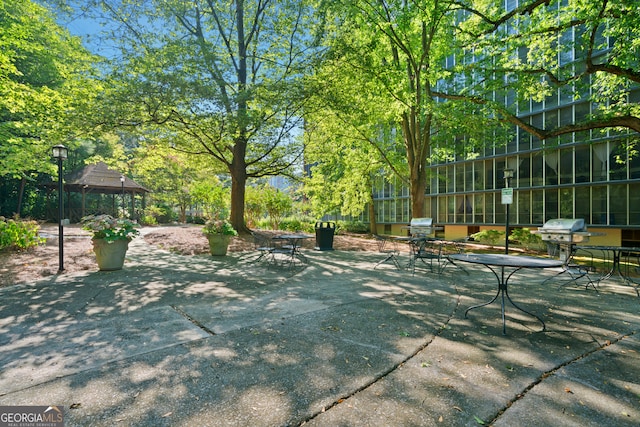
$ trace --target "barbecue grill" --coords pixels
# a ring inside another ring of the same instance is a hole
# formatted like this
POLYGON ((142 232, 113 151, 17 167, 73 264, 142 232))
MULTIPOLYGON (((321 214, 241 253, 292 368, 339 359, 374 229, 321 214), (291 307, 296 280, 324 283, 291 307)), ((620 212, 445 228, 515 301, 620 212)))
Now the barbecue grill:
POLYGON ((422 237, 434 234, 433 219, 431 218, 412 218, 409 227, 409 231, 412 236, 417 236, 422 237))
POLYGON ((584 219, 576 219, 560 218, 547 221, 543 226, 538 228, 537 231, 531 231, 532 233, 540 235, 542 240, 551 245, 557 245, 559 252, 559 258, 563 261, 568 261, 572 252, 572 246, 577 243, 588 243, 590 236, 601 235, 601 233, 592 233, 587 231, 584 219))

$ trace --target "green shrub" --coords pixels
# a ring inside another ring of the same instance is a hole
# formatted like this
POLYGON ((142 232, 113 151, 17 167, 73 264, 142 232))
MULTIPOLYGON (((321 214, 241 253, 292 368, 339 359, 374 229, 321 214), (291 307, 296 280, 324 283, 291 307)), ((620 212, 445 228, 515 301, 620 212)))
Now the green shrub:
POLYGON ((10 248, 19 249, 24 249, 44 243, 45 239, 39 236, 39 227, 36 221, 5 219, 4 217, 0 217, 0 249, 10 248))
MULTIPOLYGON (((312 234, 315 233, 315 227, 317 222, 332 222, 336 224, 335 234, 339 234, 342 232, 365 234, 369 233, 369 224, 361 221, 345 221, 341 220, 337 221, 324 221, 316 220, 311 217, 298 215, 284 218, 279 221, 279 230, 288 231, 298 231, 312 234)), ((272 229, 272 221, 268 218, 263 218, 257 221, 253 224, 259 229, 267 230, 272 229)))
POLYGON ((140 223, 143 225, 153 226, 158 224, 158 223, 157 219, 153 216, 151 215, 143 215, 140 219, 140 223))
POLYGON ((530 233, 530 228, 518 228, 511 230, 509 240, 518 243, 527 249, 542 249, 544 248, 542 239, 539 235, 530 233))
POLYGON ((200 216, 193 216, 189 215, 186 217, 186 221, 189 225, 190 224, 204 225, 207 221, 208 220, 204 217, 200 216))
POLYGON ((488 229, 490 230, 484 230, 477 233, 472 234, 471 237, 475 240, 483 244, 496 245, 499 241, 504 240, 504 236, 505 232, 496 230, 488 229))
MULTIPOLYGON (((279 220, 279 230, 286 231, 312 233, 314 232, 315 221, 313 221, 310 217, 302 216, 291 216, 279 220)), ((267 217, 258 220, 254 222, 254 226, 259 229, 268 230, 273 229, 273 221, 267 217)))
POLYGON ((288 217, 280 220, 279 227, 281 230, 294 231, 306 231, 305 228, 308 230, 308 227, 305 227, 306 225, 303 220, 298 217, 288 217))
POLYGON ((367 234, 370 232, 370 228, 369 224, 361 221, 338 221, 337 227, 347 232, 359 234, 367 234))
POLYGON ((146 208, 144 212, 144 217, 153 217, 155 220, 155 222, 148 222, 144 221, 144 224, 153 225, 160 223, 161 224, 166 224, 171 223, 177 221, 178 217, 176 213, 167 205, 153 205, 146 208))

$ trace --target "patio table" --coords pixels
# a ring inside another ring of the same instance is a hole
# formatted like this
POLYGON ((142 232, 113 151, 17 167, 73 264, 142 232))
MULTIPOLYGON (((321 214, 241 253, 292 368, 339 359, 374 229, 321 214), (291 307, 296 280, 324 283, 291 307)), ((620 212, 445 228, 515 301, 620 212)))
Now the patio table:
POLYGON ((279 253, 289 255, 291 264, 292 264, 296 257, 302 261, 306 261, 306 257, 301 253, 300 248, 303 240, 315 237, 314 236, 300 233, 295 233, 293 234, 284 234, 275 236, 271 239, 275 241, 280 241, 284 243, 274 248, 273 254, 279 253))
POLYGON ((604 275, 598 279, 598 282, 611 278, 615 273, 626 284, 631 284, 635 289, 637 294, 640 296, 638 288, 638 277, 633 278, 631 274, 630 269, 634 268, 638 272, 640 272, 640 247, 610 246, 579 246, 577 250, 583 249, 587 251, 592 251, 597 250, 602 251, 606 262, 611 264, 609 271, 604 275), (634 257, 637 265, 633 266, 632 260, 634 257), (624 259, 624 263, 620 262, 624 259), (624 264, 624 269, 621 265, 624 264))
POLYGON ((467 253, 449 255, 448 258, 452 260, 482 265, 488 268, 496 277, 498 285, 498 289, 496 295, 488 302, 469 307, 465 312, 465 319, 470 310, 488 305, 496 301, 499 295, 501 298, 501 310, 503 329, 503 335, 506 335, 505 308, 505 296, 510 303, 517 309, 537 319, 543 325, 542 332, 547 328, 544 321, 538 316, 525 310, 517 305, 510 297, 508 291, 508 286, 510 278, 518 271, 525 268, 549 268, 562 267, 563 261, 526 256, 518 256, 502 254, 477 254, 467 253), (505 278, 505 268, 514 269, 505 278))
POLYGON ((446 248, 453 248, 456 252, 460 252, 457 242, 437 238, 422 236, 400 236, 393 238, 399 242, 404 242, 410 244, 410 257, 406 268, 411 270, 415 275, 415 266, 417 261, 420 260, 428 266, 430 271, 441 274, 448 263, 454 264, 447 256, 446 248))

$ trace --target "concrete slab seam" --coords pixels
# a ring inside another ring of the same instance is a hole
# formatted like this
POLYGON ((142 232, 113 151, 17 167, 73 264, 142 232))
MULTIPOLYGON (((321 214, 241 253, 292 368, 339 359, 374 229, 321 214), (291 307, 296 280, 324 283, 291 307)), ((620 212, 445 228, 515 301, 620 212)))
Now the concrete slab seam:
POLYGON ((542 383, 547 378, 553 375, 560 370, 590 356, 595 353, 603 350, 627 338, 634 336, 638 331, 633 331, 620 336, 613 340, 608 340, 602 344, 559 365, 542 373, 538 378, 522 390, 522 392, 516 394, 514 398, 509 400, 506 404, 505 407, 498 411, 494 417, 489 421, 484 422, 487 425, 493 425, 516 401, 521 399, 536 386, 542 383))
POLYGON ((179 308, 174 305, 170 305, 170 307, 174 310, 180 315, 193 324, 208 334, 212 336, 216 336, 216 333, 194 318, 179 308))
POLYGON ((431 339, 428 340, 420 346, 412 353, 399 362, 393 365, 388 369, 368 382, 357 388, 350 393, 336 399, 332 403, 311 415, 296 425, 301 426, 314 419, 334 407, 359 393, 364 391, 378 382, 388 376, 410 360, 417 356, 422 351, 425 349, 437 338, 445 331, 448 324, 453 319, 461 304, 461 295, 456 285, 452 284, 456 292, 456 303, 448 318, 446 320, 438 329, 431 339))

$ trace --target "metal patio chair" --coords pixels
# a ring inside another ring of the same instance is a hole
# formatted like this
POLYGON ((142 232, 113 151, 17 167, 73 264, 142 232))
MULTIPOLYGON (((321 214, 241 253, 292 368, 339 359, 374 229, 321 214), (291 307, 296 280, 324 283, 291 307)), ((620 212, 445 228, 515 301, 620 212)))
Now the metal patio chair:
POLYGON ((384 255, 384 258, 377 263, 374 267, 374 269, 386 262, 391 261, 395 265, 397 269, 401 269, 397 258, 399 254, 399 252, 394 244, 397 243, 387 236, 374 235, 378 246, 378 252, 384 255))

